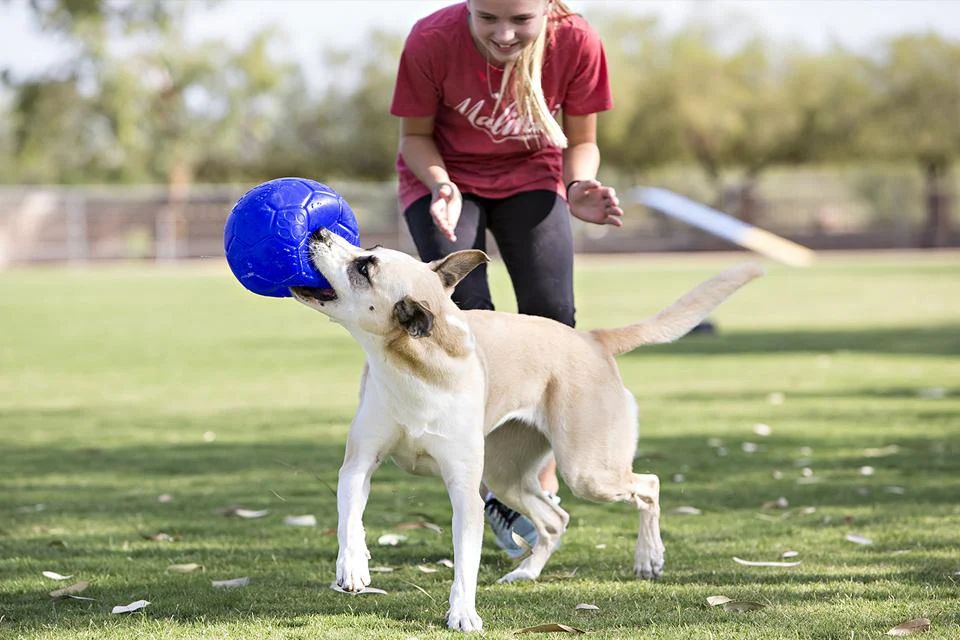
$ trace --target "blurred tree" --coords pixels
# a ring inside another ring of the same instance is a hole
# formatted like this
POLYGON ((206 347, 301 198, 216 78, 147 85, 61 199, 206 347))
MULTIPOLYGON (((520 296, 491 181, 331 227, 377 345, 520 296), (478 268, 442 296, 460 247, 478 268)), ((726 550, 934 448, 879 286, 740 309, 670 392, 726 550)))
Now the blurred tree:
POLYGON ((863 129, 863 146, 879 157, 900 160, 907 159, 919 163, 925 178, 927 217, 921 240, 922 246, 943 246, 948 243, 951 232, 951 198, 947 177, 960 152, 960 42, 947 40, 933 34, 918 36, 903 36, 887 42, 881 56, 872 62, 871 68, 877 92, 873 110, 863 129))

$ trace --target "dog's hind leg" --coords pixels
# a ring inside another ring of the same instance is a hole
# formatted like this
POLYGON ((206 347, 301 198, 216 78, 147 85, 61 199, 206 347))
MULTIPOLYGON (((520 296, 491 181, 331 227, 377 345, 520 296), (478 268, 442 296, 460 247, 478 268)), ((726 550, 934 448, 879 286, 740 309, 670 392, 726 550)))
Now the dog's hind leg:
POLYGON ((622 390, 622 398, 611 397, 587 410, 568 414, 568 429, 552 439, 560 473, 574 494, 584 499, 599 502, 627 502, 636 506, 640 513, 640 523, 634 561, 634 571, 641 578, 656 578, 662 573, 664 565, 664 547, 660 534, 659 477, 651 474, 637 474, 632 471, 633 455, 635 450, 637 410, 632 396, 622 390), (599 405, 607 408, 603 413, 598 409, 599 405))
POLYGON ((485 482, 502 502, 530 518, 537 531, 537 541, 533 546, 530 553, 518 567, 501 578, 499 582, 512 582, 518 580, 536 580, 559 542, 569 520, 569 515, 556 504, 540 486, 539 473, 551 454, 550 446, 544 435, 532 427, 519 422, 510 422, 499 427, 487 437, 485 457, 485 482))

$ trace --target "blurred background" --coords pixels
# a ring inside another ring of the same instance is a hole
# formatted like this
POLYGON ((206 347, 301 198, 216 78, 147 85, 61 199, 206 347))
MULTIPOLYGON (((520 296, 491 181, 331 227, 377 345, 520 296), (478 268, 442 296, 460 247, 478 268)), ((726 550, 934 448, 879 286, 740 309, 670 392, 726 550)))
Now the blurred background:
MULTIPOLYGON (((234 201, 253 184, 280 176, 304 176, 330 184, 345 196, 358 215, 365 243, 412 249, 397 210, 393 172, 399 123, 387 113, 402 41, 415 20, 449 3, 445 1, 360 0, 342 1, 0 0, 0 265, 117 259, 162 260, 221 257, 223 223, 234 201)), ((960 1, 612 1, 569 2, 593 24, 605 42, 616 107, 600 117, 601 177, 624 194, 637 185, 666 187, 815 249, 878 249, 958 246, 960 235, 952 222, 959 179, 953 164, 960 154, 960 1)), ((731 244, 632 204, 623 230, 577 225, 576 246, 580 252, 643 252, 729 249, 731 244)))

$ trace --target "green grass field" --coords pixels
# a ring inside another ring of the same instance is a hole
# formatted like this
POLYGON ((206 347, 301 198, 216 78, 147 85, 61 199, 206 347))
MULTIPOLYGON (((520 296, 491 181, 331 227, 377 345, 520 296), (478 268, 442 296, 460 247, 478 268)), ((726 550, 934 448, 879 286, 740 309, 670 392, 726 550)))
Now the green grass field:
MULTIPOLYGON (((412 477, 387 464, 376 474, 365 520, 374 564, 396 569, 373 577, 387 595, 348 596, 329 590, 336 558, 335 480, 362 366, 361 351, 341 328, 293 301, 259 298, 242 290, 219 261, 198 265, 14 269, 0 274, 0 638, 431 638, 452 636, 442 624, 452 572, 435 561, 452 557, 447 496, 439 479, 412 477), (79 580, 89 581, 84 600, 53 600, 47 592, 79 580), (263 519, 224 517, 221 508, 270 509, 263 519), (111 616, 111 607, 142 599, 153 603, 139 613, 111 616), (210 581, 247 576, 251 584, 232 590, 213 589, 210 581), (393 531, 409 536, 400 547, 377 546, 376 537, 393 531), (284 516, 315 514, 317 527, 286 526, 284 516), (205 570, 180 575, 166 571, 174 563, 199 563, 205 570), (444 534, 405 525, 422 521, 440 524, 444 534), (57 583, 40 575, 48 570, 75 576, 57 583), (162 531, 173 541, 147 539, 162 531), (422 574, 420 563, 440 570, 422 574)), ((960 636, 960 255, 899 253, 825 257, 815 269, 797 270, 771 265, 769 276, 746 287, 715 314, 722 333, 621 356, 622 375, 641 405, 641 438, 636 470, 661 476, 668 572, 657 582, 635 581, 630 573, 637 519, 632 507, 584 503, 561 490, 572 524, 540 583, 495 585, 512 566, 486 535, 478 600, 487 638, 507 638, 523 627, 556 622, 584 629, 597 638, 876 638, 908 618, 931 618, 930 639, 960 636), (706 605, 712 594, 763 603, 764 609, 737 613, 706 605), (794 568, 746 567, 731 558, 778 561, 785 550, 800 552, 794 568), (848 533, 871 538, 871 546, 849 542, 848 533), (772 427, 769 437, 752 432, 758 422, 772 427), (702 515, 674 514, 682 506, 699 508, 702 515), (575 611, 577 603, 595 604, 600 611, 575 611), (762 508, 784 496, 787 508, 762 508)), ((741 255, 582 259, 577 264, 578 320, 583 329, 630 322, 650 314, 741 255)), ((504 310, 512 309, 504 270, 496 268, 494 285, 504 310)))

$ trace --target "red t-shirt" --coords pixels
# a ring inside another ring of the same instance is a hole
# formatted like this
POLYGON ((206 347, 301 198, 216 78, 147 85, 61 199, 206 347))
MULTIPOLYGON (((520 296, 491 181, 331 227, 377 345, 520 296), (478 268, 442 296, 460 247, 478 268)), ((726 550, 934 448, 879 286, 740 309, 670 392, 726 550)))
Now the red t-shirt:
MULTIPOLYGON (((503 71, 489 63, 471 39, 466 2, 439 10, 417 22, 408 36, 401 59, 390 113, 400 117, 434 117, 434 139, 452 181, 464 192, 491 198, 503 198, 522 191, 545 189, 564 194, 562 179, 562 150, 540 137, 540 143, 530 135, 540 135, 530 122, 519 122, 514 105, 501 102, 495 118, 491 118, 503 71)), ((588 115, 613 108, 605 57, 599 37, 582 17, 572 15, 550 24, 542 74, 542 88, 552 114, 588 115)), ((399 198, 403 209, 430 192, 398 156, 399 198)))

